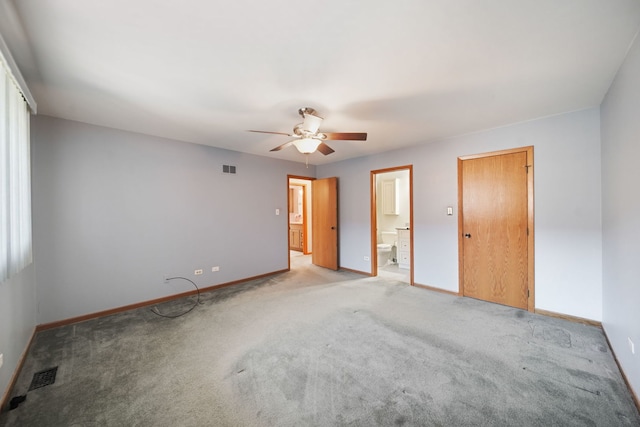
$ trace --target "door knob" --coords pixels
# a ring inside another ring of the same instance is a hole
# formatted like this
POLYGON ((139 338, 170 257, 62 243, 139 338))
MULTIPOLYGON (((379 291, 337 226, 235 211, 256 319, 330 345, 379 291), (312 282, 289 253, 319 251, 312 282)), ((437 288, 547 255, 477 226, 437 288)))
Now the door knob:
POLYGON ((468 239, 471 238, 471 234, 470 233, 466 233, 465 235, 464 233, 464 237, 468 239))

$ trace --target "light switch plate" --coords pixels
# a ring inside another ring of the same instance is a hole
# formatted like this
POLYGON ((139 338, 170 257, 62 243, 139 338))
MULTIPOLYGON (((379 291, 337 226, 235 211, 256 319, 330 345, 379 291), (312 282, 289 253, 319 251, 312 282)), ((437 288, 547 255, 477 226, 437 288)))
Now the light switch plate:
POLYGON ((447 207, 447 215, 451 216, 452 214, 453 216, 453 208, 451 207, 447 207))
POLYGON ((0 354, 0 368, 2 367, 3 363, 3 354, 0 354))

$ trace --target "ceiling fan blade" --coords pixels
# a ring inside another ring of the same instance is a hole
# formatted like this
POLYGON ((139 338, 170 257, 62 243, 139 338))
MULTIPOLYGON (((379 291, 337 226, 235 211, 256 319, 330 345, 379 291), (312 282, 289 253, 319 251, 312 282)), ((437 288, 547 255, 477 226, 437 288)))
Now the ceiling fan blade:
POLYGON ((334 152, 334 150, 323 142, 322 142, 318 145, 317 150, 317 151, 321 152, 324 155, 328 155, 334 152))
POLYGON ((257 130, 248 130, 248 132, 260 133, 271 134, 284 135, 288 136, 292 136, 291 134, 282 132, 263 131, 257 130))
POLYGON ((325 140, 349 140, 366 141, 367 137, 367 133, 342 133, 334 132, 332 133, 323 133, 326 137, 325 140))
POLYGON ((294 143, 295 139, 291 141, 287 142, 276 147, 270 150, 271 151, 279 151, 290 146, 294 143))

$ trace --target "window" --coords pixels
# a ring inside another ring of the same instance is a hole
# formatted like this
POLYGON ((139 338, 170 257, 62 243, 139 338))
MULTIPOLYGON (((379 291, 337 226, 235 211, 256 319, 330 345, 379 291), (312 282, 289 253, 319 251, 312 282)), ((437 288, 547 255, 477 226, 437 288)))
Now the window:
POLYGON ((32 262, 31 207, 30 158, 29 107, 4 55, 0 52, 0 283, 18 273, 32 262))

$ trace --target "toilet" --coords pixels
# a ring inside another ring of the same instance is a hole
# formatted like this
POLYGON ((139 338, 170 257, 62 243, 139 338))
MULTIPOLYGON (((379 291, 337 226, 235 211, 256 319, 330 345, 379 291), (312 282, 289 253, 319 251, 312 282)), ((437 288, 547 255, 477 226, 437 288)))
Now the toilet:
POLYGON ((393 231, 382 231, 380 234, 380 240, 378 240, 377 249, 377 263, 378 267, 382 267, 393 261, 392 256, 392 252, 394 252, 397 240, 397 232, 393 231))

